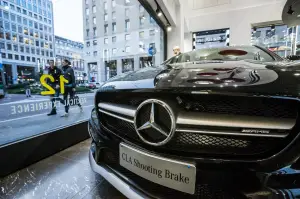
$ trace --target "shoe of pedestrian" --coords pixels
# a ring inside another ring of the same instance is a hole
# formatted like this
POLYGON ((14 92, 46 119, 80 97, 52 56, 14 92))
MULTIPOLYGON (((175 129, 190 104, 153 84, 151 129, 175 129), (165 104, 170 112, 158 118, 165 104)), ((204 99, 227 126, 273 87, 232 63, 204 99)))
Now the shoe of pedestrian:
POLYGON ((51 111, 48 115, 47 113, 48 116, 55 115, 58 113, 55 111, 51 111))
POLYGON ((60 116, 63 117, 68 117, 68 113, 64 113, 60 116))

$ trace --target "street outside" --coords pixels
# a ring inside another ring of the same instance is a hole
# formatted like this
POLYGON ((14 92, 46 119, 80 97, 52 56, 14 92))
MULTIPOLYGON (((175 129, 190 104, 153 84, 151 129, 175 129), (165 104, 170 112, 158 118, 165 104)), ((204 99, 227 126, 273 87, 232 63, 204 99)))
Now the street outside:
POLYGON ((83 112, 76 106, 70 106, 69 116, 63 118, 59 115, 64 112, 64 105, 57 103, 58 114, 53 116, 46 116, 51 110, 51 104, 49 96, 34 95, 27 99, 25 95, 15 94, 7 94, 4 99, 0 99, 0 146, 6 144, 20 140, 26 138, 51 131, 57 128, 70 125, 82 121, 87 120, 90 116, 91 111, 94 105, 94 97, 95 93, 88 93, 84 94, 78 94, 83 106, 83 112))

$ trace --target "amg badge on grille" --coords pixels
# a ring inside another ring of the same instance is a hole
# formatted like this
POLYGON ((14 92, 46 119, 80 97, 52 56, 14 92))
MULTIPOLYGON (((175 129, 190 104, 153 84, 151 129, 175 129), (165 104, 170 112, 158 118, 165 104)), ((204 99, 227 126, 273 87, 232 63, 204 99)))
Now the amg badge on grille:
POLYGON ((254 129, 244 129, 243 128, 242 133, 246 133, 261 134, 269 134, 270 132, 270 130, 266 130, 254 129))

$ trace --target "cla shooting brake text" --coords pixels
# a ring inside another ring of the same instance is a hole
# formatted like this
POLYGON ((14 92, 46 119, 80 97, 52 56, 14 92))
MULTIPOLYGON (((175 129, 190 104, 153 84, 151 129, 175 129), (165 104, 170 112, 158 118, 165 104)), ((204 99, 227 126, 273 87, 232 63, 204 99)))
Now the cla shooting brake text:
POLYGON ((298 158, 300 153, 298 112, 299 108, 299 76, 295 75, 300 65, 295 62, 288 61, 265 49, 255 46, 229 47, 205 49, 179 54, 157 67, 149 67, 118 76, 105 82, 97 92, 95 98, 95 106, 88 126, 92 141, 89 158, 92 169, 100 174, 126 196, 131 198, 216 198, 216 194, 233 198, 245 198, 250 191, 260 193, 264 185, 258 175, 267 176, 272 172, 294 163, 298 158), (250 187, 258 190, 249 190, 250 187))

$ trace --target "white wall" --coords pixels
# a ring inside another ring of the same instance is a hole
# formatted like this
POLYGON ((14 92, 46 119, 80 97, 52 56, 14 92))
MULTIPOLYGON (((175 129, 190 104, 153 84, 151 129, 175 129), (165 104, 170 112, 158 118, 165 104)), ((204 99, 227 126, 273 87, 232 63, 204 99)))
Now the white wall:
POLYGON ((194 32, 194 31, 209 30, 217 29, 222 28, 230 28, 230 44, 240 45, 245 44, 245 45, 250 44, 251 34, 251 24, 255 24, 264 22, 281 20, 281 16, 284 3, 283 1, 273 1, 274 3, 269 4, 243 8, 234 10, 229 10, 221 11, 220 9, 225 6, 218 6, 214 8, 217 12, 212 13, 208 14, 204 14, 200 11, 207 11, 212 12, 212 8, 205 8, 198 11, 203 14, 199 16, 190 17, 188 21, 189 21, 189 31, 194 32))
MULTIPOLYGON (((176 19, 172 18, 175 22, 176 27, 172 31, 168 33, 168 57, 172 56, 172 50, 173 46, 178 45, 181 47, 182 52, 186 52, 192 50, 192 32, 217 29, 226 28, 230 28, 230 45, 245 45, 250 44, 251 36, 251 25, 266 22, 281 21, 281 16, 286 0, 179 0, 180 4, 175 7, 171 6, 166 8, 165 12, 172 13, 176 12, 176 19)), ((169 0, 161 0, 162 3, 166 3, 168 5, 169 0)), ((172 14, 168 15, 172 17, 172 14)))

